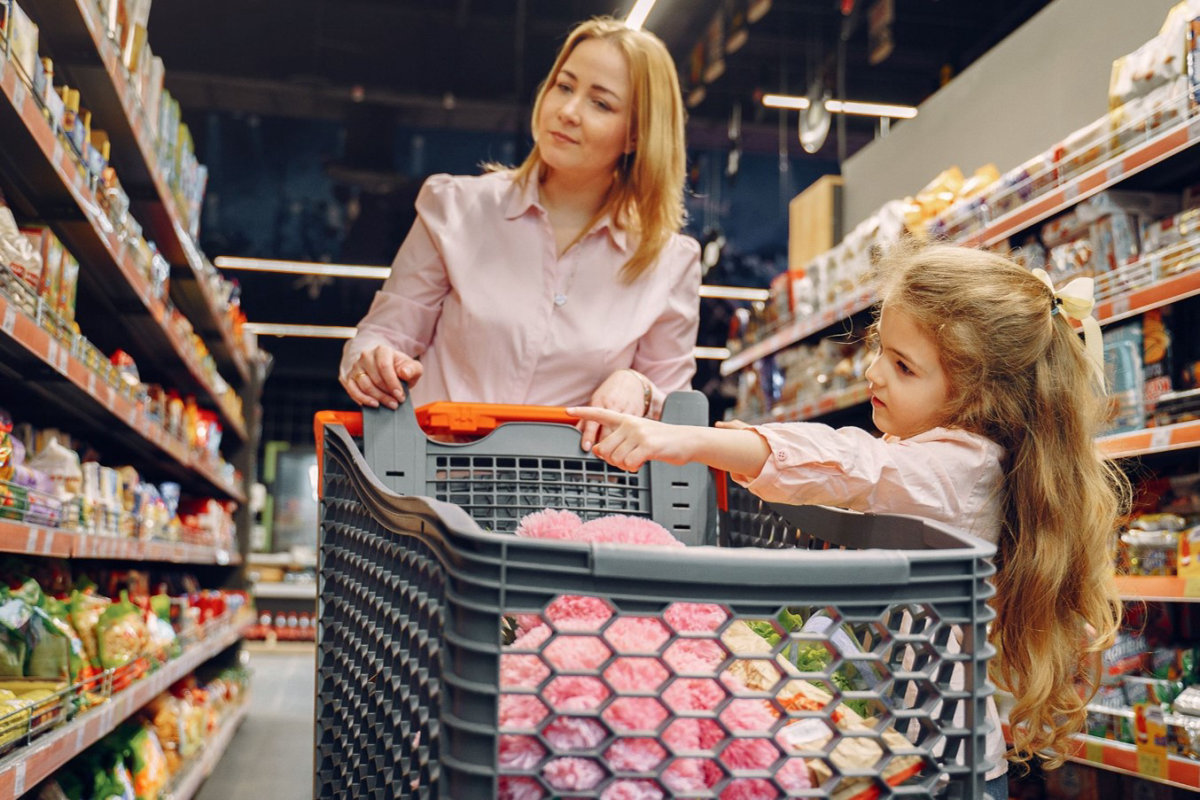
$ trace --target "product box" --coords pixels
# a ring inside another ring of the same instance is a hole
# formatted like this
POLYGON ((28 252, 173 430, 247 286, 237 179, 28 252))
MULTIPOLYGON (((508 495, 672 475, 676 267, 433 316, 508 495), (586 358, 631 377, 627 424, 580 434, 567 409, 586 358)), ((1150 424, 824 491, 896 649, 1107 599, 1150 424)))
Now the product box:
POLYGON ((1140 318, 1109 329, 1103 332, 1104 346, 1105 380, 1109 389, 1110 421, 1105 433, 1116 433, 1140 430, 1145 426, 1142 325, 1140 318))
POLYGON ((27 226, 21 228, 21 232, 28 238, 41 257, 42 269, 35 284, 38 294, 51 308, 55 307, 61 283, 61 268, 65 249, 55 234, 47 226, 27 226))
POLYGON ((826 175, 818 179, 789 202, 789 223, 788 266, 793 269, 802 268, 818 255, 829 250, 843 238, 842 194, 843 190, 843 178, 837 175, 826 175))
POLYGON ((22 80, 31 87, 38 67, 38 43, 39 29, 15 1, 6 7, 0 5, 0 28, 9 34, 10 60, 15 62, 22 71, 22 80))
POLYGON ((1170 323, 1173 318, 1170 306, 1147 311, 1141 319, 1143 346, 1143 389, 1144 412, 1148 418, 1154 413, 1159 397, 1173 391, 1172 337, 1170 323))
POLYGON ((74 320, 79 271, 80 267, 79 263, 69 251, 64 250, 60 275, 60 288, 55 306, 55 310, 61 318, 69 322, 74 320))

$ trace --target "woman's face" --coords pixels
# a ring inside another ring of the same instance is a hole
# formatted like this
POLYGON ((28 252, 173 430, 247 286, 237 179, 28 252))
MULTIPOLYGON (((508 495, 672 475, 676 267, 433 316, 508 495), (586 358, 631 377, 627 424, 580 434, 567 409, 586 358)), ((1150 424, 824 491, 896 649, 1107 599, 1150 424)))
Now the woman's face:
POLYGON ((542 159, 550 169, 582 179, 611 173, 619 159, 633 146, 630 129, 632 98, 631 80, 626 59, 614 45, 602 40, 587 39, 576 46, 561 67, 543 98, 537 122, 537 142, 542 159))

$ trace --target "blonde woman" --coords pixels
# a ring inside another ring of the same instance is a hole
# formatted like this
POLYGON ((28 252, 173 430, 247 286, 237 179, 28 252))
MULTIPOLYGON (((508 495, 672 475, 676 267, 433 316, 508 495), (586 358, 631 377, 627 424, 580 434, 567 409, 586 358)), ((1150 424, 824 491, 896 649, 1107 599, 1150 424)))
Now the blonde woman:
MULTIPOLYGON (((603 17, 579 24, 569 35, 536 98, 532 121, 535 145, 517 169, 495 169, 481 176, 431 176, 416 201, 417 220, 393 262, 392 272, 344 351, 339 378, 351 398, 360 405, 394 407, 405 398, 400 380, 408 381, 416 405, 438 400, 559 405, 589 404, 642 417, 658 417, 665 393, 687 387, 696 368, 692 354, 698 323, 700 270, 698 243, 682 235, 685 168, 684 113, 675 65, 660 39, 603 17)), ((581 424, 585 449, 594 440, 595 424, 581 424)))
MULTIPOLYGON (((884 436, 879 440, 863 430, 804 423, 696 428, 651 422, 597 409, 571 409, 571 413, 605 427, 592 452, 630 471, 650 459, 674 463, 699 462, 725 470, 763 499, 794 504, 817 503, 875 512, 912 514, 945 523, 997 544, 991 676, 1016 699, 1009 716, 1014 745, 1006 760, 1025 763, 1036 756, 1052 767, 1062 763, 1069 735, 1082 729, 1088 701, 1098 688, 1097 654, 1112 643, 1122 614, 1108 544, 1129 494, 1123 474, 1099 457, 1093 443, 1106 414, 1098 324, 1093 319, 1090 279, 1055 289, 1044 272, 1030 272, 1001 256, 973 249, 941 246, 894 255, 880 264, 881 305, 874 330, 879 352, 868 370, 873 420, 884 436), (1069 317, 1082 321, 1086 338, 1082 342, 1069 317)), ((989 798, 1008 798, 1004 744, 993 706, 986 793, 989 798)))

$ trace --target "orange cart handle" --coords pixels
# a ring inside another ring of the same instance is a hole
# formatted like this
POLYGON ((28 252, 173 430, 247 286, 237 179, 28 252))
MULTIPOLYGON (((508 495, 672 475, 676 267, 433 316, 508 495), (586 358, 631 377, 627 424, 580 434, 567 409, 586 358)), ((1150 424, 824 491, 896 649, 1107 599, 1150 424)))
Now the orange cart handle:
MULTIPOLYGON (((417 422, 427 435, 447 434, 470 435, 486 435, 501 425, 510 422, 546 422, 573 425, 579 420, 568 415, 564 407, 438 401, 414 409, 417 422)), ((351 436, 359 437, 363 435, 362 413, 357 411, 326 411, 318 411, 314 419, 314 430, 318 462, 322 464, 324 428, 327 424, 342 424, 351 436)))
POLYGON ((438 401, 414 409, 418 423, 427 434, 438 434, 483 435, 491 432, 501 425, 510 422, 544 422, 574 425, 579 420, 568 415, 564 407, 482 403, 465 403, 438 401))

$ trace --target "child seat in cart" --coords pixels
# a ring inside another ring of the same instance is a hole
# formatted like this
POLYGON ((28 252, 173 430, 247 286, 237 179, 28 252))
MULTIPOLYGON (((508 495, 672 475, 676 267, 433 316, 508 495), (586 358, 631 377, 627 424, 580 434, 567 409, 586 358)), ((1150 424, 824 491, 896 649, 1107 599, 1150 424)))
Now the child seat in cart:
MULTIPOLYGON (((702 468, 649 465, 633 476, 580 451, 578 431, 560 422, 506 422, 530 416, 510 407, 412 409, 403 403, 398 411, 317 415, 321 499, 314 798, 337 798, 723 798, 775 798, 978 797, 984 786, 989 606, 992 546, 969 535, 914 518, 764 504, 736 485, 718 484, 719 527, 707 535, 708 475, 702 468), (690 547, 638 546, 526 538, 510 533, 523 516, 546 508, 570 508, 586 518, 611 514, 654 518, 690 547), (496 429, 476 442, 431 441, 417 425, 417 416, 441 433, 496 429)), ((707 412, 697 392, 670 395, 663 419, 704 425, 707 412)), ((534 416, 570 422, 561 409, 541 409, 534 416)))

